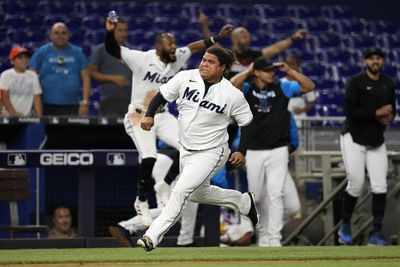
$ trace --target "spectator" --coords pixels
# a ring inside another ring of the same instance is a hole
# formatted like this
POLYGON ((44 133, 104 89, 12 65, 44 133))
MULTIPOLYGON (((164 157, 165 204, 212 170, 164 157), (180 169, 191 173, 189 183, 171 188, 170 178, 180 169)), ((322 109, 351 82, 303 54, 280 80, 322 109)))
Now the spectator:
MULTIPOLYGON (((101 93, 102 93, 100 105, 100 111, 102 116, 119 116, 121 117, 125 115, 127 111, 127 107, 130 103, 131 90, 132 72, 128 66, 106 52, 104 43, 96 47, 90 59, 89 71, 91 78, 101 83, 101 93)), ((128 29, 128 23, 123 17, 119 17, 114 32, 115 39, 120 46, 127 46, 125 45, 128 29)))
POLYGON ((5 108, 4 115, 13 117, 22 116, 28 116, 32 115, 32 106, 34 106, 35 113, 38 117, 42 115, 42 111, 41 94, 42 92, 37 75, 36 73, 30 70, 27 70, 29 59, 28 49, 18 46, 10 50, 9 58, 13 67, 3 72, 0 77, 0 89, 2 97, 0 102, 3 102, 5 108))
POLYGON ((81 48, 69 43, 70 32, 65 24, 61 22, 57 22, 51 28, 49 35, 51 42, 39 47, 32 57, 30 64, 31 68, 38 73, 41 86, 43 90, 43 115, 87 115, 89 102, 90 88, 90 81, 89 74, 87 70, 87 60, 81 48), (81 89, 82 89, 82 101, 79 101, 81 89))
POLYGON ((68 208, 64 206, 59 206, 54 210, 53 217, 53 222, 54 226, 49 230, 48 234, 48 238, 56 239, 73 238, 77 237, 76 233, 72 227, 72 219, 71 214, 69 208, 68 208))
MULTIPOLYGON (((278 54, 282 52, 294 44, 296 41, 304 39, 308 35, 308 31, 305 29, 300 29, 296 31, 290 35, 286 38, 279 41, 271 45, 265 47, 260 51, 251 49, 251 36, 248 30, 244 27, 238 27, 233 30, 231 36, 231 42, 232 44, 231 49, 235 54, 238 61, 233 65, 228 77, 229 78, 240 72, 245 71, 250 64, 257 58, 261 56, 271 58, 278 54)), ((202 32, 205 38, 211 37, 211 33, 209 29, 208 22, 208 18, 204 12, 200 10, 199 21, 202 32)))
MULTIPOLYGON (((297 97, 291 98, 289 102, 288 109, 294 116, 295 119, 299 119, 303 118, 307 116, 306 112, 314 108, 316 103, 316 99, 315 92, 310 92, 297 97)), ((297 55, 293 54, 288 54, 284 59, 284 61, 288 66, 297 71, 300 71, 301 64, 300 60, 297 55)), ((297 127, 301 127, 301 121, 296 120, 297 127)), ((283 80, 293 80, 289 77, 284 77, 283 80)))

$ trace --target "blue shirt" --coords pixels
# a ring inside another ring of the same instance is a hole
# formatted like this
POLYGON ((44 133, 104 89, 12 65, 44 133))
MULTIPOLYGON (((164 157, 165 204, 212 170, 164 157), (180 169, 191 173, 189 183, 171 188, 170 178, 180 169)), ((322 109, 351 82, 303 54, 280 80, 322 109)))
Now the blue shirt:
POLYGON ((81 93, 81 71, 87 68, 88 62, 81 48, 78 47, 69 43, 65 49, 56 49, 51 42, 38 48, 30 60, 30 67, 36 70, 39 76, 39 80, 43 91, 42 96, 43 103, 47 104, 64 105, 78 105, 81 93))

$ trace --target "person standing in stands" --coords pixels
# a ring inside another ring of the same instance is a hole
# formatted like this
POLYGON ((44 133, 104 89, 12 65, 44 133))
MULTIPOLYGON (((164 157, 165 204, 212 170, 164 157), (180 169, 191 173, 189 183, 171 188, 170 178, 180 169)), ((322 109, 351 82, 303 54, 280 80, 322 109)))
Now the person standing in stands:
MULTIPOLYGON (((33 115, 32 111, 32 107, 34 107, 35 115, 39 117, 42 115, 42 107, 41 96, 42 90, 36 73, 27 69, 29 60, 29 54, 27 49, 23 47, 17 46, 10 51, 9 58, 13 67, 3 72, 0 77, 0 94, 2 97, 0 103, 4 103, 5 110, 3 115, 12 117, 27 116, 33 115)), ((1 113, 1 106, 0 108, 0 115, 1 113)))
MULTIPOLYGON (((128 66, 106 52, 104 43, 97 46, 90 58, 89 71, 91 78, 101 83, 101 90, 100 113, 103 116, 115 116, 122 117, 126 114, 128 106, 130 102, 132 77, 132 72, 128 66)), ((127 46, 125 45, 128 32, 128 24, 125 18, 119 17, 114 31, 115 39, 119 45, 127 46)))
POLYGON ((87 67, 87 60, 81 48, 69 43, 70 33, 66 25, 61 22, 57 22, 51 27, 49 35, 51 42, 39 47, 33 55, 30 62, 31 69, 37 72, 43 92, 42 96, 43 106, 43 115, 87 115, 88 111, 90 91, 90 79, 87 67))

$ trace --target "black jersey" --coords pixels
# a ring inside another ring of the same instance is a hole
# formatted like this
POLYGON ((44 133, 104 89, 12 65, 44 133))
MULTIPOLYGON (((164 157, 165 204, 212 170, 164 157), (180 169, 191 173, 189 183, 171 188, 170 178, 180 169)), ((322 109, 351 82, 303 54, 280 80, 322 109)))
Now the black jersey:
POLYGON ((254 60, 262 55, 261 51, 250 49, 246 50, 241 53, 235 53, 238 62, 233 64, 230 71, 226 74, 223 76, 228 79, 232 78, 235 75, 245 70, 254 60))
POLYGON ((396 115, 395 90, 394 82, 388 76, 381 74, 379 80, 374 80, 370 79, 365 71, 354 76, 347 82, 344 103, 346 119, 342 133, 350 133, 354 142, 362 145, 374 147, 380 146, 384 141, 384 135, 385 125, 382 125, 376 118, 376 110, 385 105, 391 104, 393 109, 393 114, 396 115))
POLYGON ((271 149, 287 145, 289 144, 290 113, 287 109, 290 98, 300 94, 300 87, 299 83, 292 81, 278 81, 265 88, 259 89, 255 82, 247 83, 244 84, 244 92, 253 114, 253 126, 252 133, 249 139, 247 148, 253 150, 260 150, 271 149))

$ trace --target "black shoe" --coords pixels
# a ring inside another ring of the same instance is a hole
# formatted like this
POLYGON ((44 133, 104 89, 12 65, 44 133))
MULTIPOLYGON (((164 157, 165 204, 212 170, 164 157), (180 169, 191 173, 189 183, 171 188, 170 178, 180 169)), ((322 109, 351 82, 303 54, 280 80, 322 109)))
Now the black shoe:
POLYGON ((255 230, 259 223, 259 214, 257 209, 256 206, 254 199, 254 193, 250 192, 247 192, 247 193, 249 196, 250 197, 251 205, 249 213, 247 215, 250 219, 255 230))
POLYGON ((142 238, 137 241, 137 245, 141 247, 146 251, 150 251, 154 249, 155 249, 155 248, 152 241, 148 236, 144 235, 143 238, 142 238))
POLYGON ((133 247, 134 245, 131 239, 131 237, 130 233, 126 229, 119 225, 115 225, 117 226, 109 226, 108 229, 110 233, 118 242, 121 246, 126 247, 133 247))

